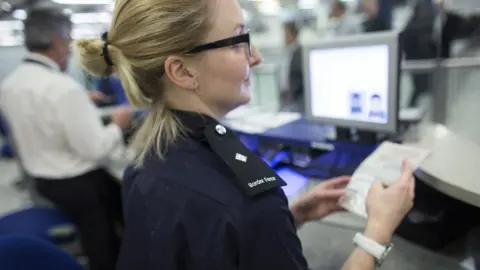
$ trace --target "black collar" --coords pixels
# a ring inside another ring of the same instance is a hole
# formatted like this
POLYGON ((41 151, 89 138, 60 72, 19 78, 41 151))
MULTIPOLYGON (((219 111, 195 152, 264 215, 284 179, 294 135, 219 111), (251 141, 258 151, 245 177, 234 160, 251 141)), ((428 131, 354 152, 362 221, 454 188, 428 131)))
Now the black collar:
POLYGON ((29 58, 25 58, 24 60, 23 58, 23 62, 28 63, 36 64, 44 67, 48 69, 55 69, 52 66, 46 63, 36 59, 29 58))
POLYGON ((186 131, 186 136, 195 139, 200 139, 200 140, 204 139, 204 132, 207 126, 211 125, 215 125, 219 123, 216 119, 210 116, 201 113, 189 111, 181 110, 172 110, 173 113, 177 118, 186 131))
POLYGON ((287 184, 264 162, 264 161, 246 147, 238 138, 234 133, 223 126, 214 118, 206 115, 193 112, 175 110, 173 112, 182 125, 187 129, 187 136, 208 145, 212 152, 214 152, 233 173, 240 187, 247 196, 253 196, 287 184))

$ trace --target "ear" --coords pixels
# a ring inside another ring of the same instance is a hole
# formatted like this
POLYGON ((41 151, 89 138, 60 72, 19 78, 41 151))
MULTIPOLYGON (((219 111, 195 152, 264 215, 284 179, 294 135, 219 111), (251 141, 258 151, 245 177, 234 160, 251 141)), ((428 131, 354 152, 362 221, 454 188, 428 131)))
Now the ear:
POLYGON ((165 75, 174 83, 184 89, 192 89, 192 90, 196 88, 196 75, 193 68, 189 66, 183 57, 177 56, 170 56, 165 60, 164 67, 165 71, 165 75))

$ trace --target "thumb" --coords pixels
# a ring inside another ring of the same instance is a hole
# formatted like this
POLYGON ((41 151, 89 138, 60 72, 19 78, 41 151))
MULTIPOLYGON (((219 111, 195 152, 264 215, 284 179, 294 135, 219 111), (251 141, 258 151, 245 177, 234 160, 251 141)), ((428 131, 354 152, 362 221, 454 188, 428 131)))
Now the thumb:
POLYGON ((385 189, 383 184, 381 183, 383 182, 377 181, 373 183, 373 184, 370 188, 369 193, 374 193, 382 191, 385 189))

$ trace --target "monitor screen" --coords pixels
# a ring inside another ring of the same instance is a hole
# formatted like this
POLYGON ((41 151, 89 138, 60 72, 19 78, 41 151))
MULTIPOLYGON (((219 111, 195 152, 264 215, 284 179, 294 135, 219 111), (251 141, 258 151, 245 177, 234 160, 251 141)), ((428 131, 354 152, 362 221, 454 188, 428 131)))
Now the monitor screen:
POLYGON ((375 124, 387 124, 389 120, 389 113, 390 87, 389 81, 390 57, 389 46, 385 43, 375 45, 364 45, 335 48, 323 48, 311 50, 309 56, 310 98, 309 98, 311 113, 313 117, 365 122, 375 124))

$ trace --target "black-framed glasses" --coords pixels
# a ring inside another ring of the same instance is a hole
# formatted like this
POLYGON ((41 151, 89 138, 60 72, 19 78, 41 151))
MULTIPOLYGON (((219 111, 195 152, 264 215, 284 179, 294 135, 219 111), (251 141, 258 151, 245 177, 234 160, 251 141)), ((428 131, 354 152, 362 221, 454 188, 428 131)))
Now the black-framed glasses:
POLYGON ((252 49, 250 39, 250 34, 248 31, 244 34, 220 40, 213 42, 200 45, 193 48, 192 50, 188 51, 188 53, 199 53, 204 51, 211 50, 228 47, 243 43, 247 44, 248 52, 248 56, 251 57, 252 55, 252 49))

